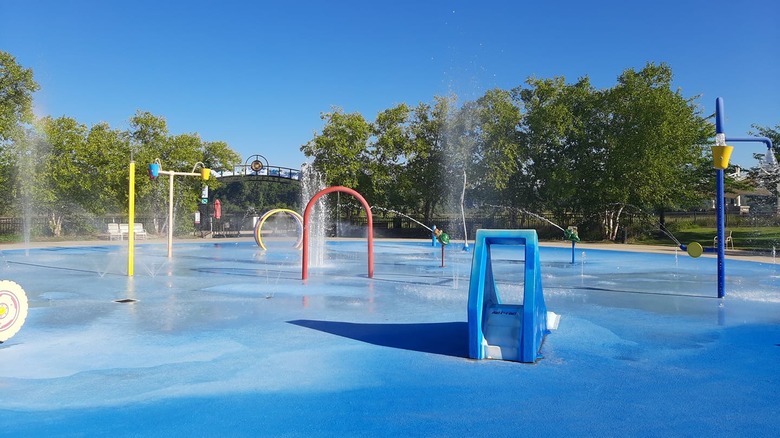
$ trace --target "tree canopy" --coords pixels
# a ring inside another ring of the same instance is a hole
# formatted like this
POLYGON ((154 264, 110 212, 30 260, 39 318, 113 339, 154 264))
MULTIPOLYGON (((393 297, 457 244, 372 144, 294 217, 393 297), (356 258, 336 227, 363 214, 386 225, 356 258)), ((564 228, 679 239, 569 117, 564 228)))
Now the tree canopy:
POLYGON ((15 57, 6 52, 0 51, 0 142, 10 140, 15 133, 19 133, 20 124, 33 122, 32 101, 32 94, 39 89, 39 85, 34 81, 32 70, 24 68, 17 63, 15 57))
POLYGON ((373 204, 389 204, 395 210, 417 213, 428 220, 436 209, 452 208, 442 201, 462 195, 474 206, 499 205, 517 211, 536 211, 550 213, 562 221, 572 216, 597 218, 605 238, 615 239, 624 208, 652 211, 690 207, 702 200, 701 186, 696 183, 706 152, 703 146, 714 133, 713 125, 702 115, 695 96, 687 97, 672 88, 673 73, 668 65, 647 63, 641 70, 626 69, 611 88, 595 89, 586 76, 570 84, 562 77, 547 79, 529 78, 525 85, 511 90, 489 89, 481 98, 458 105, 455 96, 437 97, 433 104, 420 104, 414 109, 401 105, 379 113, 373 122, 366 121, 360 113, 345 114, 341 109, 324 115, 325 128, 300 150, 313 159, 315 168, 324 173, 329 184, 353 186, 373 204))
MULTIPOLYGON (((191 171, 194 163, 201 162, 217 171, 230 170, 242 160, 224 141, 202 141, 198 134, 169 134, 165 118, 141 110, 131 117, 129 130, 115 130, 104 122, 89 127, 68 116, 55 118, 48 116, 36 120, 32 112, 32 93, 38 89, 31 70, 19 66, 11 55, 0 51, 0 165, 0 181, 10 195, 0 199, 0 215, 14 211, 47 216, 50 234, 61 234, 64 217, 93 216, 108 214, 127 214, 130 159, 140 163, 136 168, 136 208, 140 214, 152 217, 158 229, 163 226, 167 203, 166 185, 145 179, 147 164, 159 158, 166 170, 191 171)), ((196 177, 186 180, 177 180, 177 211, 188 212, 195 210, 202 183, 196 177)), ((212 179, 209 183, 214 188, 220 183, 212 179)), ((182 222, 190 222, 181 215, 182 222)))
MULTIPOLYGON (((510 226, 517 226, 518 216, 531 212, 543 213, 564 224, 592 225, 604 238, 615 239, 625 210, 649 212, 695 207, 712 196, 712 171, 707 144, 715 133, 711 121, 702 115, 695 96, 686 96, 672 88, 673 74, 669 65, 649 63, 642 68, 623 70, 612 87, 596 89, 587 76, 568 83, 564 77, 530 78, 512 90, 490 89, 474 101, 459 102, 456 95, 440 96, 413 106, 402 103, 379 112, 373 120, 335 107, 322 115, 323 129, 301 148, 328 185, 344 185, 358 190, 370 204, 417 216, 429 224, 434 217, 455 216, 455 207, 509 211, 510 226)), ((64 215, 126 213, 129 159, 141 163, 136 169, 136 210, 152 219, 158 233, 166 223, 167 191, 165 185, 144 178, 147 164, 159 159, 165 170, 190 171, 197 161, 217 171, 231 171, 242 159, 223 141, 203 141, 197 133, 170 133, 164 117, 140 110, 129 118, 129 129, 117 130, 104 123, 88 126, 68 117, 34 119, 31 96, 38 88, 31 70, 20 66, 10 54, 0 51, 0 181, 11 196, 0 198, 0 214, 20 209, 22 203, 48 218, 51 233, 60 234, 64 215)), ((225 211, 249 211, 259 204, 277 207, 298 205, 296 188, 265 189, 231 180, 219 193, 236 194, 236 203, 225 200, 225 211)), ((195 178, 176 179, 176 211, 189 212, 196 210, 202 183, 195 178)), ((754 171, 754 180, 776 194, 780 177, 754 171)), ((754 126, 758 133, 779 142, 779 128, 754 126)), ((219 189, 220 182, 211 180, 210 189, 219 189)), ((179 221, 190 222, 183 214, 179 221)))

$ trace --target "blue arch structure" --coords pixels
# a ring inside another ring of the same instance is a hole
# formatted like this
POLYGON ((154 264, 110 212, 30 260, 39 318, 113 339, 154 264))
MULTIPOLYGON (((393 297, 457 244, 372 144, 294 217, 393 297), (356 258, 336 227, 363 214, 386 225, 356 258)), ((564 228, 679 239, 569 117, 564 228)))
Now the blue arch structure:
POLYGON ((547 311, 543 295, 539 256, 538 237, 535 230, 495 230, 479 229, 476 234, 470 282, 468 305, 469 357, 476 359, 498 359, 532 363, 541 357, 539 353, 544 337, 549 331, 547 327, 547 311), (492 268, 490 246, 495 244, 522 247, 525 256, 524 272, 523 304, 503 304, 496 286, 492 268))

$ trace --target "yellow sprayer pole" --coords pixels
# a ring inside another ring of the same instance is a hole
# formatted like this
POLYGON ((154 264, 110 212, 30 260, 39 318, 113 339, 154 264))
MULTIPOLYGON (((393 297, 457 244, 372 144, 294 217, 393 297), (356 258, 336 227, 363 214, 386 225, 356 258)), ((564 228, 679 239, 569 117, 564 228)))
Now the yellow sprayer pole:
POLYGON ((128 264, 127 273, 128 277, 132 277, 134 274, 134 226, 135 214, 134 210, 135 196, 135 162, 131 159, 129 166, 129 197, 128 220, 128 264))

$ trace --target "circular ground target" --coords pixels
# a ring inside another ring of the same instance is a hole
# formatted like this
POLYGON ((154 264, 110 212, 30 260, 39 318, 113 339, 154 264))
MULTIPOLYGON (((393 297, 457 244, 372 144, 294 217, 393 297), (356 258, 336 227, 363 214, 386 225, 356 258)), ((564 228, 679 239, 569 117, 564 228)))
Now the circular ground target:
POLYGON ((17 283, 7 280, 2 280, 0 283, 0 342, 4 342, 16 334, 24 323, 27 315, 28 307, 28 303, 26 295, 23 289, 17 283))

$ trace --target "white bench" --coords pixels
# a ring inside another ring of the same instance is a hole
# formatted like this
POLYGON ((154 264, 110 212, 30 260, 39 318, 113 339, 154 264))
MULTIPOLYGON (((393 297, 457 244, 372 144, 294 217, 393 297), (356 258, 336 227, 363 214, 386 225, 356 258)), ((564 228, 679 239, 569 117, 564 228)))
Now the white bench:
POLYGON ((136 238, 143 239, 147 239, 148 236, 146 232, 142 223, 134 223, 134 233, 136 238))
POLYGON ((123 240, 125 236, 129 236, 129 225, 126 223, 121 223, 119 224, 120 236, 121 234, 120 240, 123 240))
POLYGON ((122 241, 122 234, 120 230, 120 227, 118 223, 108 223, 107 226, 107 231, 109 239, 109 240, 113 240, 117 238, 122 241))
MULTIPOLYGON (((113 240, 116 238, 123 241, 129 235, 130 229, 129 224, 125 223, 107 223, 107 231, 109 240, 113 240)), ((133 223, 133 231, 136 238, 141 239, 147 239, 148 235, 142 223, 133 223)))

